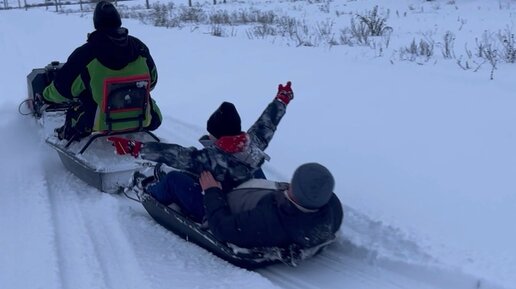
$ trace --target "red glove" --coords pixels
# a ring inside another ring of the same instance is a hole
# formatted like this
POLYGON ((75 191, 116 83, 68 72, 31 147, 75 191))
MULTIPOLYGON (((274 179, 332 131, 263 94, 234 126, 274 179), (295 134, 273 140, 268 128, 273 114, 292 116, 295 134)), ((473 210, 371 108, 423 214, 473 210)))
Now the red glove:
POLYGON ((130 154, 136 158, 138 156, 142 146, 142 142, 134 140, 130 140, 125 138, 119 137, 108 137, 108 141, 111 141, 113 146, 115 146, 116 152, 117 154, 121 155, 130 154))
POLYGON ((281 84, 279 84, 278 88, 278 92, 276 96, 277 99, 287 105, 294 97, 294 94, 291 88, 291 83, 289 80, 285 86, 284 86, 281 84))

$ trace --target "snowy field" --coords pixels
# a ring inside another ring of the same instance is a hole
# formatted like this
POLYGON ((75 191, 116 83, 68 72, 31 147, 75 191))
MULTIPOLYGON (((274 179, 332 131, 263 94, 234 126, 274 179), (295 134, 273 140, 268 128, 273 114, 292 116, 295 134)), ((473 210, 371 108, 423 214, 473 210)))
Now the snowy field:
MULTIPOLYGON (((254 24, 220 27, 227 37, 213 37, 213 24, 185 24, 178 28, 154 27, 150 21, 123 19, 123 25, 148 45, 158 67, 159 81, 153 95, 165 117, 156 134, 169 142, 198 146, 197 139, 205 131, 205 120, 222 101, 234 102, 241 114, 244 129, 250 126, 275 94, 277 85, 291 79, 295 96, 267 152, 273 158, 264 168, 269 179, 287 180, 298 164, 315 160, 329 167, 336 177, 336 192, 345 207, 345 218, 337 243, 320 255, 296 268, 277 265, 254 273, 234 267, 157 225, 140 206, 121 196, 103 194, 81 182, 63 168, 55 152, 45 144, 34 121, 17 113, 18 105, 26 96, 26 75, 35 67, 43 67, 52 60, 65 60, 93 28, 91 13, 53 13, 52 9, 0 10, 1 101, 0 142, 0 288, 387 288, 516 288, 516 98, 514 94, 516 66, 500 56, 495 64, 475 53, 492 43, 500 54, 511 41, 499 38, 515 31, 516 0, 438 0, 434 1, 412 0, 368 1, 229 1, 224 5, 201 5, 206 11, 256 9, 294 16, 313 28, 331 19, 337 43, 313 36, 312 46, 298 45, 299 39, 268 35, 261 38, 249 36, 254 24), (377 37, 367 46, 341 42, 341 30, 349 27, 351 18, 371 10, 376 4, 390 29, 389 35, 377 37), (433 54, 427 57, 406 52, 412 41, 433 43, 433 54), (443 37, 448 31, 454 35, 453 57, 446 57, 443 37)), ((124 11, 143 3, 125 2, 124 11)), ((188 1, 175 1, 178 8, 188 1)))

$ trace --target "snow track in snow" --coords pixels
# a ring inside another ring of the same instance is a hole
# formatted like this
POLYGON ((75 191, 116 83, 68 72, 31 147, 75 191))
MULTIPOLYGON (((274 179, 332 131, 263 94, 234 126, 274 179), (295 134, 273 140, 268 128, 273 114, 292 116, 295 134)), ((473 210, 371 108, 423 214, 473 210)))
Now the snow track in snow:
POLYGON ((53 214, 53 220, 55 228, 61 280, 64 288, 141 288, 149 282, 138 272, 142 271, 134 255, 134 249, 123 232, 119 220, 119 201, 112 196, 101 194, 95 189, 87 187, 58 164, 56 158, 55 163, 51 161, 47 170, 47 180, 49 184, 49 196, 53 214), (84 268, 90 268, 86 272, 84 268))
MULTIPOLYGON (((416 261, 403 258, 396 258, 381 257, 377 251, 350 242, 344 232, 337 241, 328 247, 320 254, 302 263, 298 267, 294 268, 283 265, 275 265, 258 271, 263 275, 281 288, 290 289, 298 288, 307 289, 318 288, 322 289, 343 288, 377 288, 388 289, 392 288, 421 289, 441 288, 446 289, 450 288, 457 289, 477 289, 481 288, 498 289, 504 288, 495 284, 464 273, 457 269, 440 265, 436 260, 416 261)), ((388 227, 378 228, 376 224, 367 219, 361 219, 360 223, 370 222, 371 227, 376 227, 384 232, 383 238, 386 243, 382 250, 388 248, 390 243, 395 242, 397 237, 388 233, 392 228, 388 227)), ((405 239, 400 238, 396 240, 400 245, 398 249, 404 251, 414 250, 418 246, 405 239)), ((421 252, 413 251, 415 257, 422 256, 430 258, 421 252)), ((369 235, 376 235, 372 230, 369 235)), ((353 223, 345 225, 353 227, 353 223)))
MULTIPOLYGON (((351 288, 355 289, 366 288, 377 288, 388 289, 392 288, 421 289, 449 288, 460 289, 477 289, 481 288, 498 289, 503 289, 494 284, 463 273, 456 269, 441 266, 438 261, 424 251, 417 242, 411 240, 398 229, 370 219, 366 216, 350 207, 344 206, 344 221, 341 233, 337 242, 329 247, 316 257, 305 261, 295 268, 280 264, 256 271, 277 286, 287 289, 312 289, 351 288)), ((174 118, 170 118, 170 123, 164 126, 161 132, 168 136, 173 136, 174 142, 192 141, 199 137, 204 131, 199 127, 174 118)), ((272 166, 268 165, 264 169, 271 178, 282 179, 286 177, 272 166)))
POLYGON ((0 288, 42 288, 40 284, 45 284, 47 288, 60 288, 58 272, 58 261, 55 254, 54 235, 51 217, 51 210, 45 185, 44 171, 39 150, 41 143, 34 129, 34 125, 21 118, 12 108, 0 106, 0 112, 5 122, 0 125, 0 133, 2 137, 0 151, 0 160, 10 159, 13 155, 20 156, 17 162, 9 163, 8 169, 3 169, 0 173, 0 258, 5 261, 0 263, 0 288))
MULTIPOLYGON (((7 195, 3 200, 9 204, 5 210, 21 209, 27 204, 32 212, 25 215, 30 219, 37 219, 37 226, 42 228, 32 233, 39 242, 38 254, 47 251, 36 263, 46 262, 47 268, 41 270, 45 276, 43 284, 53 288, 188 288, 192 287, 221 288, 299 288, 303 289, 330 288, 416 288, 420 289, 443 288, 465 289, 482 288, 501 288, 449 268, 442 268, 415 243, 407 239, 396 229, 371 220, 351 208, 345 207, 345 217, 343 229, 338 240, 319 255, 294 268, 283 265, 276 265, 253 272, 236 268, 195 245, 183 240, 155 223, 140 205, 121 196, 105 194, 87 185, 65 170, 54 151, 42 143, 38 153, 28 157, 38 160, 27 166, 15 166, 8 174, 14 185, 4 191, 16 189, 19 193, 7 195), (26 170, 32 171, 31 182, 26 181, 26 170)), ((19 288, 29 288, 33 281, 20 279, 16 282, 10 280, 8 284, 20 284, 19 288)), ((26 232, 20 232, 25 236, 32 236, 26 232)), ((20 230, 28 229, 19 224, 20 230)), ((21 152, 28 149, 20 146, 21 152)), ((21 271, 20 267, 11 271, 21 271)))

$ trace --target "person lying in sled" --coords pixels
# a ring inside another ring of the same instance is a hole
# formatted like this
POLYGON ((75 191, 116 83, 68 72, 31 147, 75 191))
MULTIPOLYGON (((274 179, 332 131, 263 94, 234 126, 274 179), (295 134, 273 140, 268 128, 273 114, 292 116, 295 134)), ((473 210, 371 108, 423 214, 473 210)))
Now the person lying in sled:
MULTIPOLYGON (((106 81, 117 79, 131 79, 137 77, 144 77, 149 83, 147 93, 155 87, 158 77, 155 64, 147 46, 141 41, 135 37, 129 36, 126 28, 121 27, 121 18, 115 7, 107 1, 99 1, 94 11, 93 20, 95 31, 89 34, 86 43, 75 50, 69 57, 67 61, 58 72, 54 80, 43 91, 43 100, 48 103, 64 103, 79 100, 78 104, 68 109, 64 126, 56 130, 60 139, 81 138, 88 135, 93 131, 106 131, 105 115, 100 109, 104 97, 106 81)), ((161 123, 161 113, 154 100, 150 99, 146 108, 144 121, 142 126, 149 130, 157 129, 161 123)), ((125 124, 117 124, 122 130, 125 124)))
POLYGON ((343 217, 342 206, 337 196, 333 193, 335 182, 333 176, 327 168, 317 163, 307 163, 300 166, 295 170, 290 183, 282 183, 264 179, 252 179, 245 182, 225 194, 221 185, 210 172, 203 172, 200 177, 201 190, 195 187, 187 188, 188 193, 202 196, 205 215, 209 229, 218 240, 236 245, 243 248, 264 247, 286 247, 293 244, 297 244, 301 250, 329 243, 335 239, 335 234, 340 228, 343 217))
POLYGON ((218 181, 222 182, 222 187, 227 191, 245 181, 257 176, 264 178, 261 166, 268 157, 264 152, 272 138, 280 121, 285 114, 287 105, 294 97, 290 81, 284 86, 279 84, 277 95, 247 132, 241 132, 241 119, 234 105, 225 101, 210 117, 207 122, 207 129, 209 136, 202 137, 201 141, 206 148, 202 149, 158 142, 151 142, 143 143, 118 137, 107 138, 114 144, 118 154, 130 153, 135 157, 139 155, 144 159, 166 164, 171 167, 188 173, 169 172, 165 177, 158 178, 159 172, 155 178, 148 179, 138 185, 162 204, 167 205, 174 203, 186 209, 192 219, 199 222, 203 219, 204 215, 200 196, 187 192, 190 187, 199 189, 198 176, 204 171, 210 171, 218 181), (177 193, 184 194, 178 198, 177 193))

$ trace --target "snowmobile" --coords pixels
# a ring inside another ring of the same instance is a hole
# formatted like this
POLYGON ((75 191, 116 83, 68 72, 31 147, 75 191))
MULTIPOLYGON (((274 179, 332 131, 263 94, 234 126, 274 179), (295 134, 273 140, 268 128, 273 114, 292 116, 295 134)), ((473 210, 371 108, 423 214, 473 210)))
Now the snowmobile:
MULTIPOLYGON (((58 154, 65 168, 71 172, 80 179, 103 192, 112 193, 123 193, 130 198, 141 203, 146 210, 155 221, 172 232, 188 241, 192 242, 234 265, 248 269, 254 269, 277 263, 282 263, 292 266, 298 265, 301 261, 318 253, 333 240, 309 249, 302 249, 294 244, 284 248, 273 247, 261 248, 243 248, 217 240, 204 225, 193 221, 184 214, 178 206, 164 206, 147 193, 135 198, 128 194, 135 186, 131 182, 135 173, 148 172, 157 164, 140 160, 128 155, 117 155, 111 143, 106 140, 108 136, 121 135, 125 138, 141 141, 159 141, 158 137, 151 133, 142 129, 141 125, 130 131, 110 131, 94 133, 90 136, 79 140, 60 140, 54 131, 64 123, 66 111, 72 106, 77 104, 72 102, 64 104, 47 104, 42 99, 42 93, 45 87, 49 85, 63 65, 55 60, 44 68, 33 69, 27 77, 28 85, 28 98, 20 106, 20 113, 33 116, 41 124, 46 141, 58 154), (21 111, 24 104, 29 111, 21 111)), ((112 119, 110 113, 119 109, 129 109, 122 105, 128 94, 127 87, 131 88, 132 83, 123 83, 117 87, 122 89, 122 93, 107 96, 106 120, 112 119), (115 109, 108 109, 112 102, 115 109)), ((143 111, 146 105, 145 101, 139 108, 143 111)))
POLYGON ((76 101, 60 104, 48 104, 43 101, 42 96, 44 88, 50 84, 64 64, 54 61, 43 68, 36 68, 27 76, 28 88, 28 97, 22 104, 26 105, 27 112, 23 112, 20 105, 20 113, 31 115, 42 125, 45 140, 58 154, 64 166, 80 179, 103 192, 112 193, 118 193, 121 186, 126 186, 135 171, 144 170, 151 163, 139 161, 134 158, 115 155, 111 143, 107 141, 107 136, 122 135, 126 138, 142 141, 159 141, 158 137, 143 128, 142 123, 145 116, 145 110, 149 100, 149 88, 141 85, 141 79, 122 79, 112 85, 114 89, 105 94, 103 111, 108 128, 106 131, 92 133, 90 136, 81 139, 73 137, 69 140, 60 140, 54 131, 64 124, 66 111, 74 105, 79 105, 76 101), (112 127, 122 121, 132 121, 139 124, 132 128, 121 131, 112 130, 112 127), (134 112, 132 117, 116 118, 118 112, 134 112), (142 101, 134 101, 135 98, 142 101))

